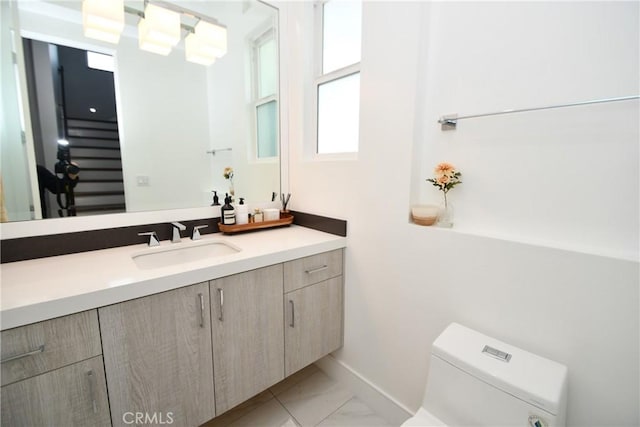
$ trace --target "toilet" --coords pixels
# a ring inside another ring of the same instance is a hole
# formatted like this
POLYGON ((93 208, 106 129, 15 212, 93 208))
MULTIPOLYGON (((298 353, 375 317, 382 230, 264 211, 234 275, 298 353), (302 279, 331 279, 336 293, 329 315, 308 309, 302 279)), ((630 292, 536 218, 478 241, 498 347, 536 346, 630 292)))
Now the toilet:
POLYGON ((494 339, 456 323, 451 323, 434 341, 431 355, 428 379, 422 405, 416 414, 401 426, 474 426, 508 427, 512 426, 527 427, 563 427, 566 419, 567 383, 567 367, 563 365, 494 339))

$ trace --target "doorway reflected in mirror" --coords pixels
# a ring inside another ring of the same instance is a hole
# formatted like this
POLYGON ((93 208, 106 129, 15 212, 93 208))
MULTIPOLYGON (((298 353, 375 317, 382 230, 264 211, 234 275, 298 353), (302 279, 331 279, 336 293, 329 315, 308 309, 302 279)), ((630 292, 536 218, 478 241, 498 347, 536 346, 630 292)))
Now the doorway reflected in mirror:
POLYGON ((126 211, 125 195, 113 71, 113 56, 24 38, 23 44, 27 80, 30 84, 29 100, 42 218, 90 215, 98 213, 118 213, 126 211))

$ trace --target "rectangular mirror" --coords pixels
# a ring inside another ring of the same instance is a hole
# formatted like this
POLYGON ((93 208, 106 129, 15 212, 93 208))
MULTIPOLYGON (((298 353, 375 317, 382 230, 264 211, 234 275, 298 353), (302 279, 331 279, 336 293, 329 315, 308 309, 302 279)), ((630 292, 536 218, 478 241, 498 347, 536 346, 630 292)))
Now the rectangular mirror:
POLYGON ((222 202, 225 193, 234 192, 236 198, 243 197, 250 203, 270 200, 273 192, 280 194, 279 120, 278 9, 255 0, 202 2, 194 1, 150 2, 183 11, 181 40, 166 57, 139 49, 137 25, 141 17, 131 12, 144 11, 144 1, 126 1, 125 28, 117 45, 83 37, 81 1, 47 1, 19 0, 2 3, 2 66, 3 106, 2 163, 2 182, 5 214, 2 221, 16 221, 74 215, 80 216, 120 212, 140 212, 204 207, 212 204, 212 191, 216 189, 222 202), (185 37, 198 21, 197 17, 218 22, 227 28, 227 53, 209 67, 185 60, 185 37), (57 177, 60 188, 72 187, 73 203, 67 201, 68 191, 42 190, 42 169, 57 177), (89 64, 87 57, 93 54, 112 60, 113 71, 89 64), (87 73, 112 79, 113 93, 103 79, 93 88, 87 73), (63 182, 65 177, 74 178, 70 165, 79 167, 78 183, 63 182), (227 180, 223 175, 225 168, 233 168, 233 176, 227 180), (58 140, 68 140, 68 146, 60 146, 58 140), (27 120, 22 121, 21 107, 27 120))

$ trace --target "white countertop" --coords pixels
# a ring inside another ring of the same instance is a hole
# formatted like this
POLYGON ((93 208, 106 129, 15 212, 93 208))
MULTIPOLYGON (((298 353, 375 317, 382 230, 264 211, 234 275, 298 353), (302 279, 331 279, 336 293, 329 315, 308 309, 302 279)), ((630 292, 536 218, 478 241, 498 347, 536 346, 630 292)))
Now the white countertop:
POLYGON ((177 245, 163 240, 160 247, 150 248, 145 244, 2 264, 0 268, 0 330, 7 329, 128 300, 254 269, 340 248, 346 247, 346 238, 293 225, 289 227, 237 235, 207 234, 195 243, 186 237, 177 245), (237 253, 153 269, 141 269, 134 262, 131 256, 152 249, 161 249, 178 245, 192 245, 212 240, 222 240, 242 250, 237 253))

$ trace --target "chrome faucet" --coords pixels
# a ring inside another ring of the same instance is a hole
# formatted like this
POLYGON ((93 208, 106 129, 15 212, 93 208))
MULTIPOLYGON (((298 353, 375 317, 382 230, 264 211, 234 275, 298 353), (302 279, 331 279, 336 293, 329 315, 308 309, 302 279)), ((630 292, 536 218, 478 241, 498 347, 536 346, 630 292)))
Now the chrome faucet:
POLYGON ((152 247, 155 246, 159 246, 160 244, 158 237, 155 231, 150 231, 152 232, 148 232, 138 233, 139 236, 149 236, 148 246, 152 247))
POLYGON ((191 238, 193 240, 199 240, 201 239, 201 235, 199 231, 200 229, 208 227, 208 225, 199 225, 193 227, 193 230, 191 238))
POLYGON ((172 237, 171 242, 174 243, 179 243, 181 240, 180 231, 185 230, 186 226, 178 222, 173 222, 171 223, 172 227, 172 237))

